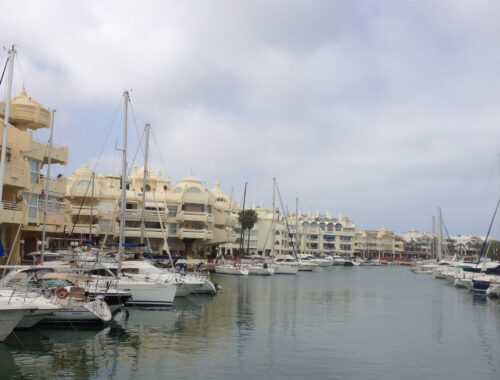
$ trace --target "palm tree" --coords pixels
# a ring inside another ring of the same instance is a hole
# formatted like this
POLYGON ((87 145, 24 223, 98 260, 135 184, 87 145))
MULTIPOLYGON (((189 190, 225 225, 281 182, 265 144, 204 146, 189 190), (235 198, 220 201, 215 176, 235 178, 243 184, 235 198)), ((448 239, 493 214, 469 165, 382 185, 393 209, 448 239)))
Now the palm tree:
MULTIPOLYGON (((243 231, 243 235, 244 237, 244 232, 245 230, 249 230, 250 235, 250 231, 258 221, 258 217, 256 211, 252 209, 248 209, 239 212, 238 217, 239 222, 243 231)), ((248 255, 249 245, 250 236, 249 234, 247 249, 247 253, 248 255)))

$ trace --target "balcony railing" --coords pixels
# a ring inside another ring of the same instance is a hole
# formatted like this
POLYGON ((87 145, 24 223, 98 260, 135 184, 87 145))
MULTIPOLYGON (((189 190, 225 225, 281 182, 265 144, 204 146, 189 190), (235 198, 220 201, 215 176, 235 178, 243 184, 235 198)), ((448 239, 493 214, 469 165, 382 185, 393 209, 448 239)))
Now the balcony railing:
POLYGON ((178 221, 195 221, 207 223, 212 223, 213 221, 213 215, 206 212, 198 212, 180 211, 182 212, 178 213, 176 217, 178 221))
POLYGON ((181 240, 182 239, 188 238, 197 239, 212 239, 213 237, 213 231, 209 231, 205 229, 200 229, 202 230, 195 229, 181 228, 179 231, 181 240))

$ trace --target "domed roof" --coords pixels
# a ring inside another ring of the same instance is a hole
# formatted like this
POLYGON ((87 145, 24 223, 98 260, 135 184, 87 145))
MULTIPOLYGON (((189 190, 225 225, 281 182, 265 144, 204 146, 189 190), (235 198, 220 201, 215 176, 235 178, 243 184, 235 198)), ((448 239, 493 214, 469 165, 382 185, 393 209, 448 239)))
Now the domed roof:
POLYGON ((91 169, 85 164, 83 164, 83 166, 75 170, 75 171, 73 174, 74 177, 79 178, 89 178, 91 177, 93 173, 91 169))
MULTIPOLYGON (((25 88, 23 87, 19 95, 11 99, 10 104, 11 110, 10 108, 9 122, 20 129, 25 130, 28 128, 32 129, 47 128, 50 126, 51 118, 51 112, 46 108, 36 101, 27 96, 25 88)), ((6 115, 0 115, 1 117, 6 115)))
POLYGON ((189 176, 185 177, 182 179, 181 179, 180 183, 190 183, 202 185, 203 184, 201 180, 193 176, 192 170, 189 176))

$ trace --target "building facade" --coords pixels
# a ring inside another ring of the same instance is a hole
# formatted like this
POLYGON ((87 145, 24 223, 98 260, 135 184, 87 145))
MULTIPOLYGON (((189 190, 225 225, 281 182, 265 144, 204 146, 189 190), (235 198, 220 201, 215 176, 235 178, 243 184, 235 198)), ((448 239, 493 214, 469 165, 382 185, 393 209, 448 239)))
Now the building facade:
MULTIPOLYGON (((150 247, 153 252, 167 251, 166 241, 171 253, 191 256, 195 254, 208 255, 217 247, 236 238, 233 228, 237 219, 236 212, 237 207, 227 194, 221 189, 218 181, 212 190, 205 188, 201 180, 191 175, 182 179, 178 184, 171 186, 170 180, 163 179, 161 172, 156 173, 148 170, 146 184, 144 188, 144 168, 134 168, 127 181, 125 213, 125 229, 126 243, 143 243, 150 247)), ((92 240, 100 244, 118 241, 121 216, 121 177, 117 175, 100 176, 94 173, 85 164, 68 177, 66 197, 71 218, 71 225, 68 231, 70 236, 76 238, 81 237, 92 240)))
MULTIPOLYGON (((0 237, 7 255, 12 254, 10 264, 18 263, 24 253, 36 250, 42 237, 44 215, 46 211, 46 229, 48 234, 55 234, 62 233, 68 221, 64 211, 65 205, 63 200, 66 188, 66 180, 59 176, 55 179, 48 179, 41 174, 43 168, 47 168, 49 157, 49 144, 37 141, 33 139, 33 132, 42 128, 49 128, 51 123, 51 112, 39 103, 31 99, 23 88, 19 95, 11 99, 10 106, 10 112, 6 147, 2 144, 2 149, 6 148, 6 162, 3 183, 2 203, 0 213, 0 237), (45 193, 48 187, 48 201, 45 205, 45 193)), ((53 146, 51 150, 51 164, 67 165, 68 157, 68 147, 57 147, 53 146)), ((5 102, 0 102, 0 119, 2 136, 5 114, 5 102)))
POLYGON ((401 237, 383 227, 379 231, 375 230, 365 230, 362 226, 355 234, 355 255, 365 258, 369 257, 386 258, 400 258, 403 256, 404 248, 404 241, 401 237))

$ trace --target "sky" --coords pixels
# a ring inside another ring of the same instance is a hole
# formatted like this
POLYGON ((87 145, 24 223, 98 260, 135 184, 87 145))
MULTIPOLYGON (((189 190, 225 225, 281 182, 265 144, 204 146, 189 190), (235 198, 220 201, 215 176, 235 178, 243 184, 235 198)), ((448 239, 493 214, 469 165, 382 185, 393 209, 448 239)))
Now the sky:
MULTIPOLYGON (((5 62, 8 47, 15 43, 18 54, 14 71, 14 94, 24 85, 30 97, 55 110, 55 144, 70 147, 69 164, 52 170, 67 175, 86 163, 101 174, 120 173, 123 117, 122 93, 130 90, 128 164, 143 166, 141 150, 136 156, 145 123, 151 123, 150 167, 176 183, 191 172, 212 189, 216 180, 229 195, 241 202, 245 181, 248 185, 246 204, 261 203, 269 207, 272 200, 272 177, 276 178, 284 207, 294 211, 297 196, 301 211, 348 215, 359 228, 378 229, 383 226, 398 233, 414 229, 430 231, 437 206, 441 207, 446 226, 450 234, 486 234, 500 191, 500 3, 496 1, 333 1, 263 0, 107 1, 2 1, 0 26, 1 66, 5 62)), ((38 140, 48 140, 48 129, 35 133, 38 140)), ((500 235, 500 224, 492 232, 500 235)), ((5 82, 0 91, 5 99, 5 82)))

